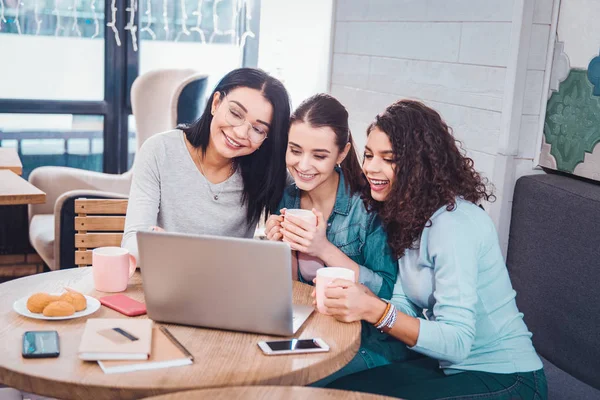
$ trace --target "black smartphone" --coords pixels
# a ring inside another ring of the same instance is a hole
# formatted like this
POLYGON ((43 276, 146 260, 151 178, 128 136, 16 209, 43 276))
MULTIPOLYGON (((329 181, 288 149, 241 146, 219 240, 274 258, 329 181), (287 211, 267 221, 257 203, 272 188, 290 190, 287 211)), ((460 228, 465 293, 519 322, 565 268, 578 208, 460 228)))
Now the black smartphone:
POLYGON ((25 358, 47 358, 58 357, 60 353, 59 346, 59 339, 57 331, 28 331, 23 334, 22 355, 25 358))

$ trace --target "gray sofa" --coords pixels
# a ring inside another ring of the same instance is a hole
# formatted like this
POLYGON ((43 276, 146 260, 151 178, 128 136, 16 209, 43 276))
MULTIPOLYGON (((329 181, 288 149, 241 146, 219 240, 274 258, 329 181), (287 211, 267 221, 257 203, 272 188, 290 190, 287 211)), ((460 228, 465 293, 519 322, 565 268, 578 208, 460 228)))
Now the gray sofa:
POLYGON ((23 398, 21 392, 17 390, 12 388, 4 387, 0 384, 0 400, 22 400, 23 398))
POLYGON ((533 342, 544 363, 551 400, 572 399, 600 399, 600 185, 583 181, 570 177, 552 174, 521 177, 517 182, 514 194, 507 262, 513 285, 517 293, 516 301, 533 336, 533 342))

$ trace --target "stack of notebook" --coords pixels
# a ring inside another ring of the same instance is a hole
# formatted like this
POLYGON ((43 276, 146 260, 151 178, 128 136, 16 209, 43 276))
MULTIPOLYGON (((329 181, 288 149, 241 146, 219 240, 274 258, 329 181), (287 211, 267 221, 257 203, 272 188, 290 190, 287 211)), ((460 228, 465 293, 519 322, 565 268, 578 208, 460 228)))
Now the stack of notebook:
POLYGON ((80 360, 97 361, 102 370, 106 373, 117 373, 189 365, 193 363, 193 357, 165 327, 155 327, 152 320, 146 319, 88 319, 78 352, 80 360))

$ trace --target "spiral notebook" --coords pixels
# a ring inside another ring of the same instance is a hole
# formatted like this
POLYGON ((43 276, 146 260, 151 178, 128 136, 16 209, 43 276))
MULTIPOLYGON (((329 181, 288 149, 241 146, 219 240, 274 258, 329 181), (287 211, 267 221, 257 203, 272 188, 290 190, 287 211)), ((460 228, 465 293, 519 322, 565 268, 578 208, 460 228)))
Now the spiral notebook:
POLYGON ((154 327, 152 334, 152 343, 150 356, 147 360, 137 361, 98 361, 99 366, 106 374, 119 373, 147 370, 189 365, 193 364, 193 357, 177 340, 165 327, 154 327))

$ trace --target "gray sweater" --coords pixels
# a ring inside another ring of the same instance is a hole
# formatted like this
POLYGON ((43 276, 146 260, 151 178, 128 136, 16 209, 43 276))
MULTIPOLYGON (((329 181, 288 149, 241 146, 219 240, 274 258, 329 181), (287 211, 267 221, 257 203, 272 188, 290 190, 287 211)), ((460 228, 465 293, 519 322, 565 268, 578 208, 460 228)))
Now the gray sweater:
POLYGON ((185 144, 184 133, 180 130, 173 130, 152 136, 142 146, 136 155, 133 171, 133 177, 126 218, 122 247, 126 248, 139 260, 137 242, 135 233, 139 230, 147 230, 151 226, 156 225, 170 232, 252 238, 257 223, 248 224, 246 220, 247 207, 241 205, 243 182, 239 169, 227 180, 218 184, 211 184, 198 170, 185 144), (213 199, 218 194, 218 200, 213 199))

